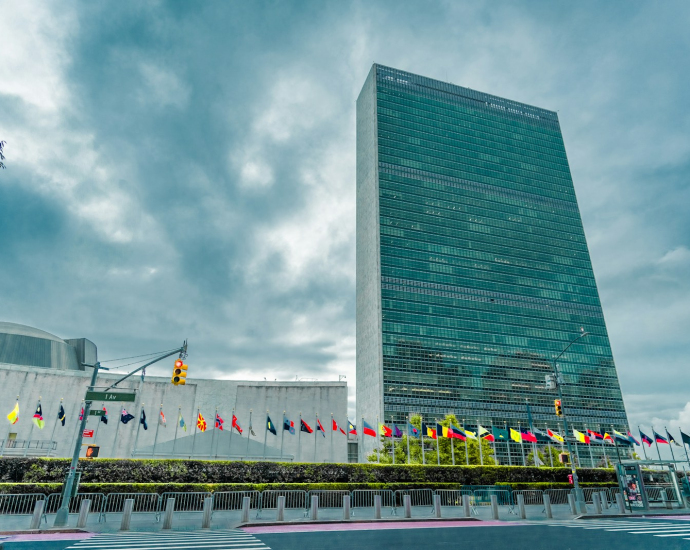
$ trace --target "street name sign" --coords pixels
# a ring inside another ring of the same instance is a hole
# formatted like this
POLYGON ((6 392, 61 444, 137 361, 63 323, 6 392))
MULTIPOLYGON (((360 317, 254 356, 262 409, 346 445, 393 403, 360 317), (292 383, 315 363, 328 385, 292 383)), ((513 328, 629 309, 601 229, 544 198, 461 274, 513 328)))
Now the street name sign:
POLYGON ((130 402, 134 402, 136 399, 136 394, 134 393, 101 392, 97 391, 88 391, 87 390, 85 400, 88 401, 130 402))

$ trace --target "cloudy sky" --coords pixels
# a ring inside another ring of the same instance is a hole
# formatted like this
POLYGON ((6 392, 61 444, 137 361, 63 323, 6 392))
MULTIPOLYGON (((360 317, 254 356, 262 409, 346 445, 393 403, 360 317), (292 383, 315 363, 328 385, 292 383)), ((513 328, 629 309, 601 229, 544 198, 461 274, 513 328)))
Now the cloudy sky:
MULTIPOLYGON (((690 4, 686 2, 459 2, 265 2, 261 1, 54 3, 28 1, 0 3, 0 139, 6 140, 7 169, 0 173, 0 319, 36 326, 64 337, 87 337, 97 343, 102 360, 168 349, 190 338, 190 376, 279 379, 348 377, 353 409, 355 344, 355 99, 373 61, 558 111, 631 424, 690 428, 690 223, 690 4)), ((167 364, 149 372, 167 375, 167 364)))

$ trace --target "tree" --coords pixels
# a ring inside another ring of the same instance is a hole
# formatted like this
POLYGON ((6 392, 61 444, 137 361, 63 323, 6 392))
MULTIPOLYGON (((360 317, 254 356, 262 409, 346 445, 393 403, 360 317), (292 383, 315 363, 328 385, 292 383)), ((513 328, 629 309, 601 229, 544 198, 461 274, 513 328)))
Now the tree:
MULTIPOLYGON (((438 454, 441 465, 453 465, 453 455, 457 466, 466 464, 475 465, 481 464, 479 448, 479 440, 469 439, 465 442, 455 438, 446 438, 439 435, 436 440, 424 436, 424 446, 425 464, 437 465, 437 441, 439 445, 438 454)), ((407 446, 409 437, 410 453, 410 464, 422 464, 423 459, 420 437, 408 436, 406 425, 402 438, 394 441, 394 451, 392 438, 381 436, 379 438, 380 447, 366 457, 368 461, 389 464, 393 462, 392 453, 395 452, 395 464, 407 464, 407 446), (377 455, 380 449, 380 456, 377 455)), ((492 446, 488 441, 481 439, 483 463, 487 465, 495 464, 492 446)), ((460 426, 454 414, 449 414, 439 423, 443 426, 460 426)), ((421 431, 422 418, 418 415, 413 415, 410 420, 411 424, 421 431)))
POLYGON ((7 145, 5 141, 0 140, 0 167, 1 169, 5 169, 6 167, 4 163, 1 161, 5 161, 5 157, 3 153, 4 146, 7 145))

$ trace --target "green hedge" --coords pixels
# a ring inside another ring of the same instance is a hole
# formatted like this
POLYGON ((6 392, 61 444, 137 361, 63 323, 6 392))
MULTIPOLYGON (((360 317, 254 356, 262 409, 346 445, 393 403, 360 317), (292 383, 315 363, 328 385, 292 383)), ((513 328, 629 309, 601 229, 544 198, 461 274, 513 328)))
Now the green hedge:
MULTIPOLYGON (((454 483, 464 485, 493 485, 497 483, 567 483, 569 470, 565 468, 543 468, 511 466, 461 466, 291 463, 224 461, 96 459, 80 461, 79 466, 83 470, 82 483, 111 483, 115 480, 127 483, 182 483, 186 484, 205 483, 379 483, 454 483)), ((1 458, 0 463, 0 483, 54 483, 61 482, 69 465, 69 459, 21 458, 1 458)), ((582 483, 616 483, 613 469, 579 469, 578 474, 582 483)))
MULTIPOLYGON (((300 490, 308 491, 313 490, 345 490, 350 491, 358 489, 385 489, 396 490, 425 488, 434 489, 458 489, 469 486, 452 483, 304 483, 286 484, 282 483, 272 484, 224 484, 202 483, 191 484, 157 483, 81 483, 79 491, 83 493, 156 493, 161 494, 165 492, 212 492, 231 491, 300 490)), ((0 494, 43 494, 60 493, 62 484, 57 483, 2 483, 0 487, 0 494)), ((514 489, 554 489, 558 488, 569 489, 573 486, 566 483, 504 483, 496 485, 514 489)), ((609 483, 583 483, 582 486, 591 486, 602 487, 614 485, 609 483)))

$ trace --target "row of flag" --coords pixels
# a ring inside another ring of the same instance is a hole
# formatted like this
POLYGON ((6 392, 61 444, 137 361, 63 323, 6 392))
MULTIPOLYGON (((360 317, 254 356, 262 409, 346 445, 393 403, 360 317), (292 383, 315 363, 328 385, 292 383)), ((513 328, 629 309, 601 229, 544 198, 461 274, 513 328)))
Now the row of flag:
MULTIPOLYGON (((511 440, 520 443, 526 442, 541 443, 555 442, 564 443, 564 436, 549 429, 543 431, 535 428, 531 430, 491 427, 490 431, 479 424, 474 432, 464 427, 451 426, 443 426, 439 423, 431 424, 422 422, 421 429, 408 422, 406 435, 417 438, 425 436, 432 439, 439 437, 476 440, 483 439, 490 442, 511 440)), ((652 443, 681 446, 666 428, 664 437, 653 429, 651 437, 641 431, 638 426, 640 442, 628 431, 626 435, 613 429, 610 434, 604 430, 596 431, 588 429, 584 432, 573 429, 574 439, 585 445, 597 441, 639 446, 645 444, 651 447, 652 443)), ((391 426, 379 423, 378 435, 400 439, 404 432, 395 424, 391 426)), ((347 432, 332 418, 332 431, 344 434, 357 434, 356 425, 348 420, 348 428, 347 432)), ((43 429, 45 425, 41 403, 39 401, 32 420, 39 429, 43 429)), ((293 435, 297 432, 294 423, 284 413, 283 418, 283 430, 293 435)), ((7 416, 10 424, 16 424, 19 418, 19 401, 7 416)), ((362 418, 362 433, 376 438, 377 431, 362 418)), ((196 428, 202 432, 206 431, 207 423, 201 412, 197 411, 196 428)), ((299 431, 311 434, 315 430, 300 416, 299 431)), ((135 417, 122 407, 119 420, 125 425, 135 417)), ((277 430, 269 415, 266 416, 266 430, 276 436, 277 430)), ((66 420, 65 410, 61 402, 57 415, 58 420, 64 427, 66 420)), ((223 431, 224 420, 216 410, 214 427, 223 431)), ((233 411, 231 426, 241 435, 243 431, 233 411)), ((142 406, 139 422, 144 429, 148 429, 146 413, 142 406)), ((158 417, 158 424, 166 428, 167 421, 161 406, 158 417)), ((316 416, 316 431, 325 437, 326 430, 316 416)), ((187 426, 180 411, 178 415, 178 425, 182 430, 187 431, 187 426)), ((107 408, 103 406, 99 421, 108 424, 107 408)), ((690 445, 690 436, 680 431, 682 443, 690 445)), ((84 409, 82 405, 79 420, 83 419, 84 409)), ((250 423, 249 429, 252 435, 256 436, 250 423)))

